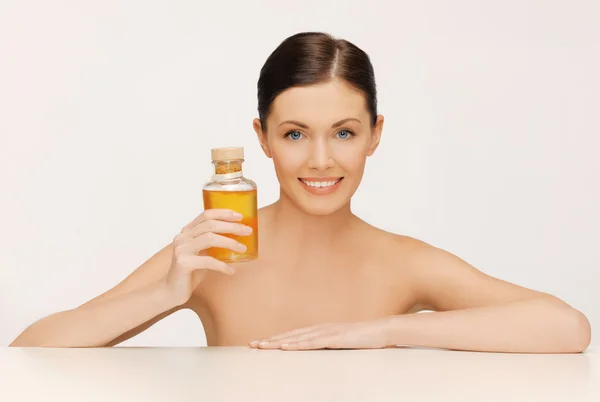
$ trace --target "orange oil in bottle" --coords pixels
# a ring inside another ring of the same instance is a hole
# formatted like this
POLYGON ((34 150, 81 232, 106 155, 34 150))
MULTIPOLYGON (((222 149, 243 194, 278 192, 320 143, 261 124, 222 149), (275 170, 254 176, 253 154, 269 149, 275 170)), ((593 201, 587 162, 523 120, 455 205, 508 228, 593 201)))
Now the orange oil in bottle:
POLYGON ((230 237, 243 244, 247 247, 246 251, 242 253, 232 251, 224 248, 214 247, 207 250, 208 255, 225 262, 241 262, 253 260, 258 256, 257 192, 257 190, 239 191, 205 190, 204 188, 203 193, 204 209, 229 209, 237 212, 243 215, 242 220, 238 222, 251 227, 253 231, 250 235, 242 236, 225 233, 217 233, 223 236, 230 237))

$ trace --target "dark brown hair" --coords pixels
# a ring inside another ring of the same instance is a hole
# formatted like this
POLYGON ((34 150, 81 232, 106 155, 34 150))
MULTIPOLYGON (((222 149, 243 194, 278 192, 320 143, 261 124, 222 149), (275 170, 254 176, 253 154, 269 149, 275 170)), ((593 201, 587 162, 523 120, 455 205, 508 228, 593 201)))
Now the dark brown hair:
POLYGON ((257 85, 258 107, 259 117, 263 129, 266 133, 266 122, 273 101, 282 92, 292 87, 323 83, 336 78, 341 78, 348 84, 363 93, 366 99, 366 105, 371 117, 371 125, 375 125, 377 113, 376 85, 374 75, 374 70, 368 55, 354 44, 342 39, 337 39, 328 34, 319 32, 302 32, 289 37, 282 42, 271 54, 262 67, 257 85))

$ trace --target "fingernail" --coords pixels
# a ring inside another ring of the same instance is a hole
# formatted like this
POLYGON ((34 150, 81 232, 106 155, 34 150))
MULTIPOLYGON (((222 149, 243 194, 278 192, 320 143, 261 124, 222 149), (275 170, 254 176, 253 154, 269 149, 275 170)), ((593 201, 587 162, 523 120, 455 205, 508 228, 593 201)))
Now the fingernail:
POLYGON ((238 243, 236 246, 236 247, 239 251, 243 252, 247 250, 247 247, 241 243, 238 243))
POLYGON ((255 340, 250 342, 250 346, 256 346, 258 343, 259 342, 255 340))
POLYGON ((244 234, 248 234, 252 233, 253 229, 251 227, 247 226, 245 226, 242 231, 244 234))
POLYGON ((238 219, 244 218, 243 217, 243 215, 239 213, 235 212, 234 212, 233 216, 238 219))
POLYGON ((264 346, 268 345, 269 342, 267 341, 262 341, 257 344, 260 346, 264 346))

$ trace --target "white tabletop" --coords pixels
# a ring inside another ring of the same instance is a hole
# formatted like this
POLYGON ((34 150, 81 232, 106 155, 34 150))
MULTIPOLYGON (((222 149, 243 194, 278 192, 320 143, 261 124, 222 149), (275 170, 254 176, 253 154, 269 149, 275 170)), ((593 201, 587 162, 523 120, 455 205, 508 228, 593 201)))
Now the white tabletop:
POLYGON ((131 348, 118 347, 95 349, 0 348, 0 401, 212 401, 413 401, 511 401, 569 401, 599 401, 600 372, 599 355, 590 349, 583 354, 559 355, 534 355, 500 354, 401 348, 377 350, 330 350, 294 352, 256 350, 244 347, 200 348, 131 348))

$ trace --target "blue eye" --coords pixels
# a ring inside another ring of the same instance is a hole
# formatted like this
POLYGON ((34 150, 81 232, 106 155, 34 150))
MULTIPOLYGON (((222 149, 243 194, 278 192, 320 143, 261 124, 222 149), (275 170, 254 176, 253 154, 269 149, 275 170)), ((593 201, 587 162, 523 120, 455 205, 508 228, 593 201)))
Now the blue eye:
POLYGON ((291 131, 287 133, 286 134, 285 136, 295 141, 299 140, 300 139, 302 134, 298 131, 291 131))
POLYGON ((342 130, 337 133, 338 137, 342 139, 346 139, 354 135, 353 133, 348 130, 342 130))

